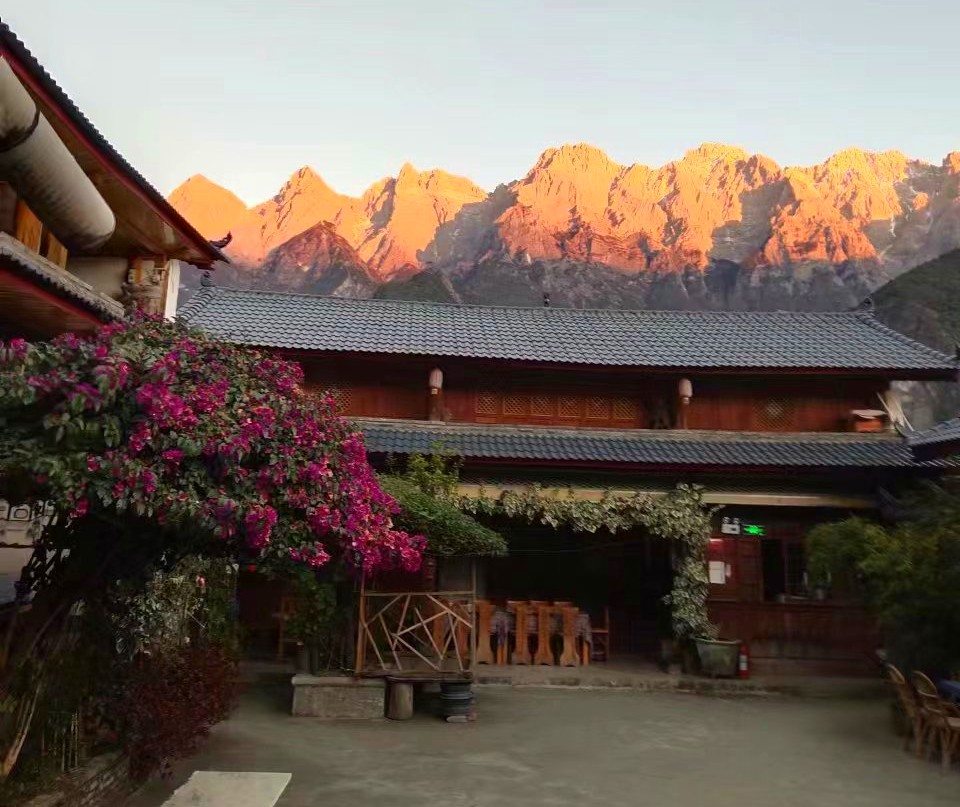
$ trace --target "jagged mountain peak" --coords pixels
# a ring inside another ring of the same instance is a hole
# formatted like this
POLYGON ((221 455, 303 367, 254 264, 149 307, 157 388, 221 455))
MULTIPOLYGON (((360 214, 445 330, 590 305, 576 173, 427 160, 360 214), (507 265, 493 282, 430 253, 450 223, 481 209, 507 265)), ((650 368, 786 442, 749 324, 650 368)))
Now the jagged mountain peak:
POLYGON ((168 198, 172 205, 206 238, 221 238, 230 230, 233 222, 246 215, 247 207, 243 201, 229 190, 212 181, 202 174, 198 173, 190 177, 174 189, 168 198))
POLYGON ((745 162, 751 157, 743 148, 716 142, 704 142, 694 149, 688 150, 680 162, 687 163, 700 163, 707 162, 712 163, 721 162, 730 163, 745 162))
MULTIPOLYGON (((176 207, 212 238, 234 231, 229 254, 251 268, 293 259, 300 265, 312 249, 321 257, 313 267, 328 279, 332 251, 342 256, 344 243, 356 254, 349 273, 356 280, 358 264, 365 266, 370 282, 383 283, 428 269, 448 279, 464 298, 484 302, 484 294, 501 295, 486 282, 512 289, 542 281, 552 265, 563 266, 564 278, 579 290, 569 300, 602 305, 614 283, 644 283, 633 303, 694 306, 727 304, 737 307, 829 307, 838 301, 846 305, 890 276, 960 243, 960 150, 936 165, 910 159, 900 152, 847 148, 812 166, 783 168, 772 158, 732 145, 707 141, 660 167, 620 164, 595 145, 580 142, 547 148, 524 175, 488 194, 469 179, 437 168, 421 171, 409 161, 355 198, 335 192, 310 165, 295 171, 276 196, 248 211, 237 197, 201 176, 191 177, 170 196, 176 207), (607 292, 590 292, 589 285, 603 268, 607 292), (660 277, 671 277, 667 298, 656 296, 660 277), (465 290, 468 279, 481 289, 473 299, 465 290), (722 264, 725 280, 710 279, 722 264)), ((627 300, 619 291, 610 299, 627 300)))

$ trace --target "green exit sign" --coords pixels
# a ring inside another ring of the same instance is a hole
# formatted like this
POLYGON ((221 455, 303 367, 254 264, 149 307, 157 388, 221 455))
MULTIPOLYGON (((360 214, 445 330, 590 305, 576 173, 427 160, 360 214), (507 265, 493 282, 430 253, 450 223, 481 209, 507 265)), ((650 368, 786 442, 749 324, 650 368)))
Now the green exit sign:
POLYGON ((743 534, 753 536, 760 537, 765 535, 765 530, 762 525, 754 524, 742 524, 741 529, 743 534))

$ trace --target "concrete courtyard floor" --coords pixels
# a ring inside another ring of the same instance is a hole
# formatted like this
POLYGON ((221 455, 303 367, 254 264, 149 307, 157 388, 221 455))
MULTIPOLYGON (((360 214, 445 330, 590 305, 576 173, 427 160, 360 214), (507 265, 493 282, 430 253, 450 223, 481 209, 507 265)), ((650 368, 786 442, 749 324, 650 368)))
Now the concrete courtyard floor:
POLYGON ((217 727, 199 755, 176 766, 171 778, 150 783, 128 802, 128 807, 158 807, 195 771, 283 772, 293 775, 277 807, 395 807, 548 805, 552 807, 642 805, 681 807, 894 807, 933 807, 960 804, 960 770, 942 774, 939 765, 919 761, 902 750, 902 742, 892 734, 887 701, 786 698, 725 698, 617 690, 581 690, 480 687, 477 694, 479 720, 472 724, 448 724, 426 715, 404 723, 387 721, 327 723, 284 715, 285 693, 260 690, 248 694, 232 719, 217 727))

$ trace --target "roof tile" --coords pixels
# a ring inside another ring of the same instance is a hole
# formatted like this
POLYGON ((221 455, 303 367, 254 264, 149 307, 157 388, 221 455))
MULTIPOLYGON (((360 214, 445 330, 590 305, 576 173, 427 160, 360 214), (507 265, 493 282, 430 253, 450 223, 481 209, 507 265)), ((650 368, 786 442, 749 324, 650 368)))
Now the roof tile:
POLYGON ((471 306, 388 300, 360 300, 212 287, 200 290, 180 311, 182 321, 230 341, 270 348, 299 348, 308 350, 508 359, 553 363, 627 367, 843 370, 878 370, 900 372, 902 379, 917 375, 954 378, 956 361, 882 325, 871 313, 863 311, 839 313, 597 310, 471 306))

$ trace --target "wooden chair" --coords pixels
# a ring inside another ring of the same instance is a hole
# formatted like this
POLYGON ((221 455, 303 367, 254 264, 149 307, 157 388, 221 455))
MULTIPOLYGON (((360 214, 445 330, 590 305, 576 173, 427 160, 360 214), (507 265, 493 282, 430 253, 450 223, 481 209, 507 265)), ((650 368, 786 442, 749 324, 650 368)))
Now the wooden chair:
POLYGON ((610 627, 609 607, 604 607, 604 621, 602 627, 591 627, 591 652, 592 660, 597 661, 609 661, 611 636, 610 627))
POLYGON ((476 600, 477 618, 476 664, 495 664, 495 659, 491 641, 491 625, 495 608, 494 604, 487 600, 476 600))
POLYGON ((574 667, 580 665, 580 659, 577 649, 576 631, 580 610, 574 606, 567 606, 559 609, 562 617, 562 646, 559 662, 561 666, 574 667))
POLYGON ((507 600, 507 608, 515 614, 515 638, 513 654, 511 660, 513 664, 522 665, 530 665, 532 661, 530 650, 529 637, 527 633, 529 606, 526 601, 507 600))
POLYGON ((552 626, 552 618, 556 609, 548 604, 537 604, 536 609, 538 616, 538 643, 534 663, 538 665, 554 665, 554 660, 553 650, 551 646, 552 626))
POLYGON ((949 770, 954 752, 960 748, 960 713, 954 705, 943 700, 940 696, 935 684, 923 673, 914 670, 912 679, 923 712, 924 734, 929 757, 934 745, 939 742, 944 770, 949 770))
POLYGON ((889 662, 886 666, 887 676, 895 687, 901 705, 910 724, 910 729, 906 736, 904 745, 905 749, 909 749, 911 737, 913 738, 917 757, 922 757, 924 726, 924 713, 913 688, 905 678, 900 670, 889 662))

